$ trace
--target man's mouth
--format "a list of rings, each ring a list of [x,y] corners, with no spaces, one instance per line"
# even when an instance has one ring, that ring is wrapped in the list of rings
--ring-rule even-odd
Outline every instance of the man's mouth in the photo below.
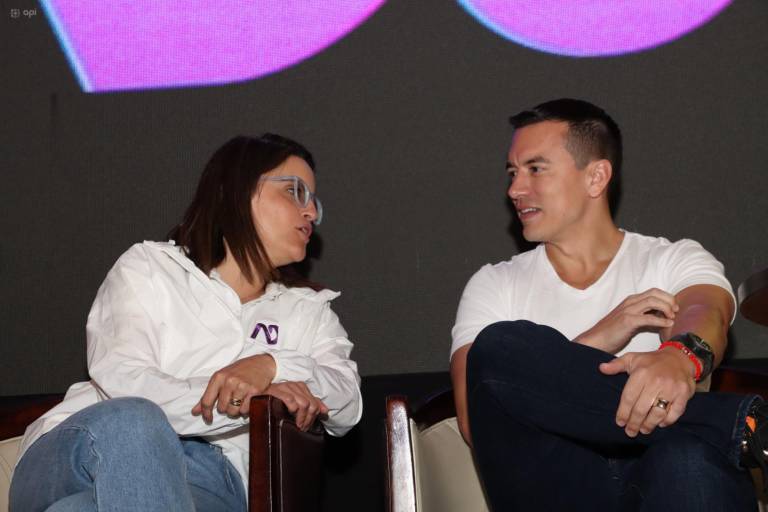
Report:
[[[518,216],[522,222],[530,218],[535,215],[541,211],[539,208],[533,207],[527,207],[525,208],[521,208],[517,210]]]

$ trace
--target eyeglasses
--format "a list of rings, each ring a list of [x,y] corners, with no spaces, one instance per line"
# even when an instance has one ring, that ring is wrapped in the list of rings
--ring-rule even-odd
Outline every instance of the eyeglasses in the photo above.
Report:
[[[318,225],[322,222],[323,212],[322,205],[319,199],[310,189],[306,182],[299,177],[294,175],[288,176],[265,176],[260,179],[264,181],[287,182],[291,182],[292,186],[288,189],[291,193],[296,204],[301,208],[307,208],[312,201],[316,210],[316,218],[312,221],[314,225]]]

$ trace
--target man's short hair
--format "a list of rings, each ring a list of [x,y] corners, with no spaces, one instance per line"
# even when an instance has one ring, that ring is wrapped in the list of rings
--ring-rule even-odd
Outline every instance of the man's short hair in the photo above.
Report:
[[[613,173],[609,184],[608,195],[611,211],[615,212],[621,190],[622,142],[621,132],[616,122],[601,108],[586,101],[567,98],[562,98],[540,104],[529,110],[523,111],[510,117],[509,121],[515,129],[546,121],[557,121],[566,122],[569,128],[565,147],[573,157],[578,168],[583,168],[591,161],[598,159],[607,159],[611,164]]]

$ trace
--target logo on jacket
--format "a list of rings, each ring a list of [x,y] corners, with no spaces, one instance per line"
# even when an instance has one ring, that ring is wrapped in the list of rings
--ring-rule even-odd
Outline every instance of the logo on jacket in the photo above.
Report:
[[[250,337],[256,341],[261,332],[263,332],[265,340],[269,345],[273,345],[277,343],[278,339],[279,326],[271,324],[269,325],[259,322],[261,323],[257,323]]]

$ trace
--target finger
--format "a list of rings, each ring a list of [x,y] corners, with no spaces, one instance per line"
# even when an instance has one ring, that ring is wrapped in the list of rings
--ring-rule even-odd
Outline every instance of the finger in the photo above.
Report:
[[[240,408],[239,413],[241,415],[246,416],[249,415],[251,399],[259,394],[254,392],[249,392],[244,395],[243,402]]]
[[[207,423],[211,423],[213,421],[213,417],[212,413],[213,407],[216,403],[219,392],[219,389],[221,385],[221,381],[218,374],[214,374],[211,378],[202,396],[200,401],[203,418]]]
[[[667,318],[674,318],[676,313],[673,307],[673,304],[653,296],[644,299],[636,304],[630,309],[636,312],[646,314],[650,312],[657,312],[662,314]]]
[[[674,424],[682,415],[685,411],[687,404],[687,399],[681,397],[672,402],[670,405],[666,416],[659,425],[661,427],[665,427]]]
[[[628,318],[635,330],[642,328],[654,327],[663,328],[670,327],[675,324],[673,319],[651,314],[642,314],[633,315]]]
[[[629,416],[626,422],[625,431],[630,437],[635,437],[640,431],[641,427],[651,411],[658,395],[657,391],[651,391],[646,387],[639,395],[632,406]]]
[[[299,395],[295,395],[295,399],[297,404],[297,408],[295,414],[295,421],[298,427],[302,430],[306,430],[306,426],[308,414],[309,401],[303,396]]]
[[[231,399],[240,397],[233,394],[233,389],[236,385],[231,378],[226,379],[219,389],[216,408],[218,412],[223,414],[226,413],[228,414],[232,406],[230,402]]]
[[[636,380],[631,378],[626,383],[622,392],[619,405],[617,409],[616,418],[616,422],[618,426],[623,427],[627,426],[636,403],[642,392],[642,385],[638,384]]]
[[[241,397],[242,402],[238,410],[237,415],[245,416],[249,414],[251,398],[256,395],[256,388],[242,381],[238,386],[236,393],[238,397]]]
[[[615,375],[620,373],[624,373],[628,372],[629,366],[628,361],[626,357],[628,354],[623,355],[625,356],[618,357],[609,362],[599,364],[599,369],[603,374],[610,375]]]
[[[201,414],[202,412],[202,407],[200,402],[198,401],[193,407],[191,411],[192,415],[196,416]]]
[[[657,405],[659,397],[658,397],[648,412],[640,427],[640,432],[647,435],[651,433],[667,416],[672,404],[667,404],[667,408],[662,408]]]

